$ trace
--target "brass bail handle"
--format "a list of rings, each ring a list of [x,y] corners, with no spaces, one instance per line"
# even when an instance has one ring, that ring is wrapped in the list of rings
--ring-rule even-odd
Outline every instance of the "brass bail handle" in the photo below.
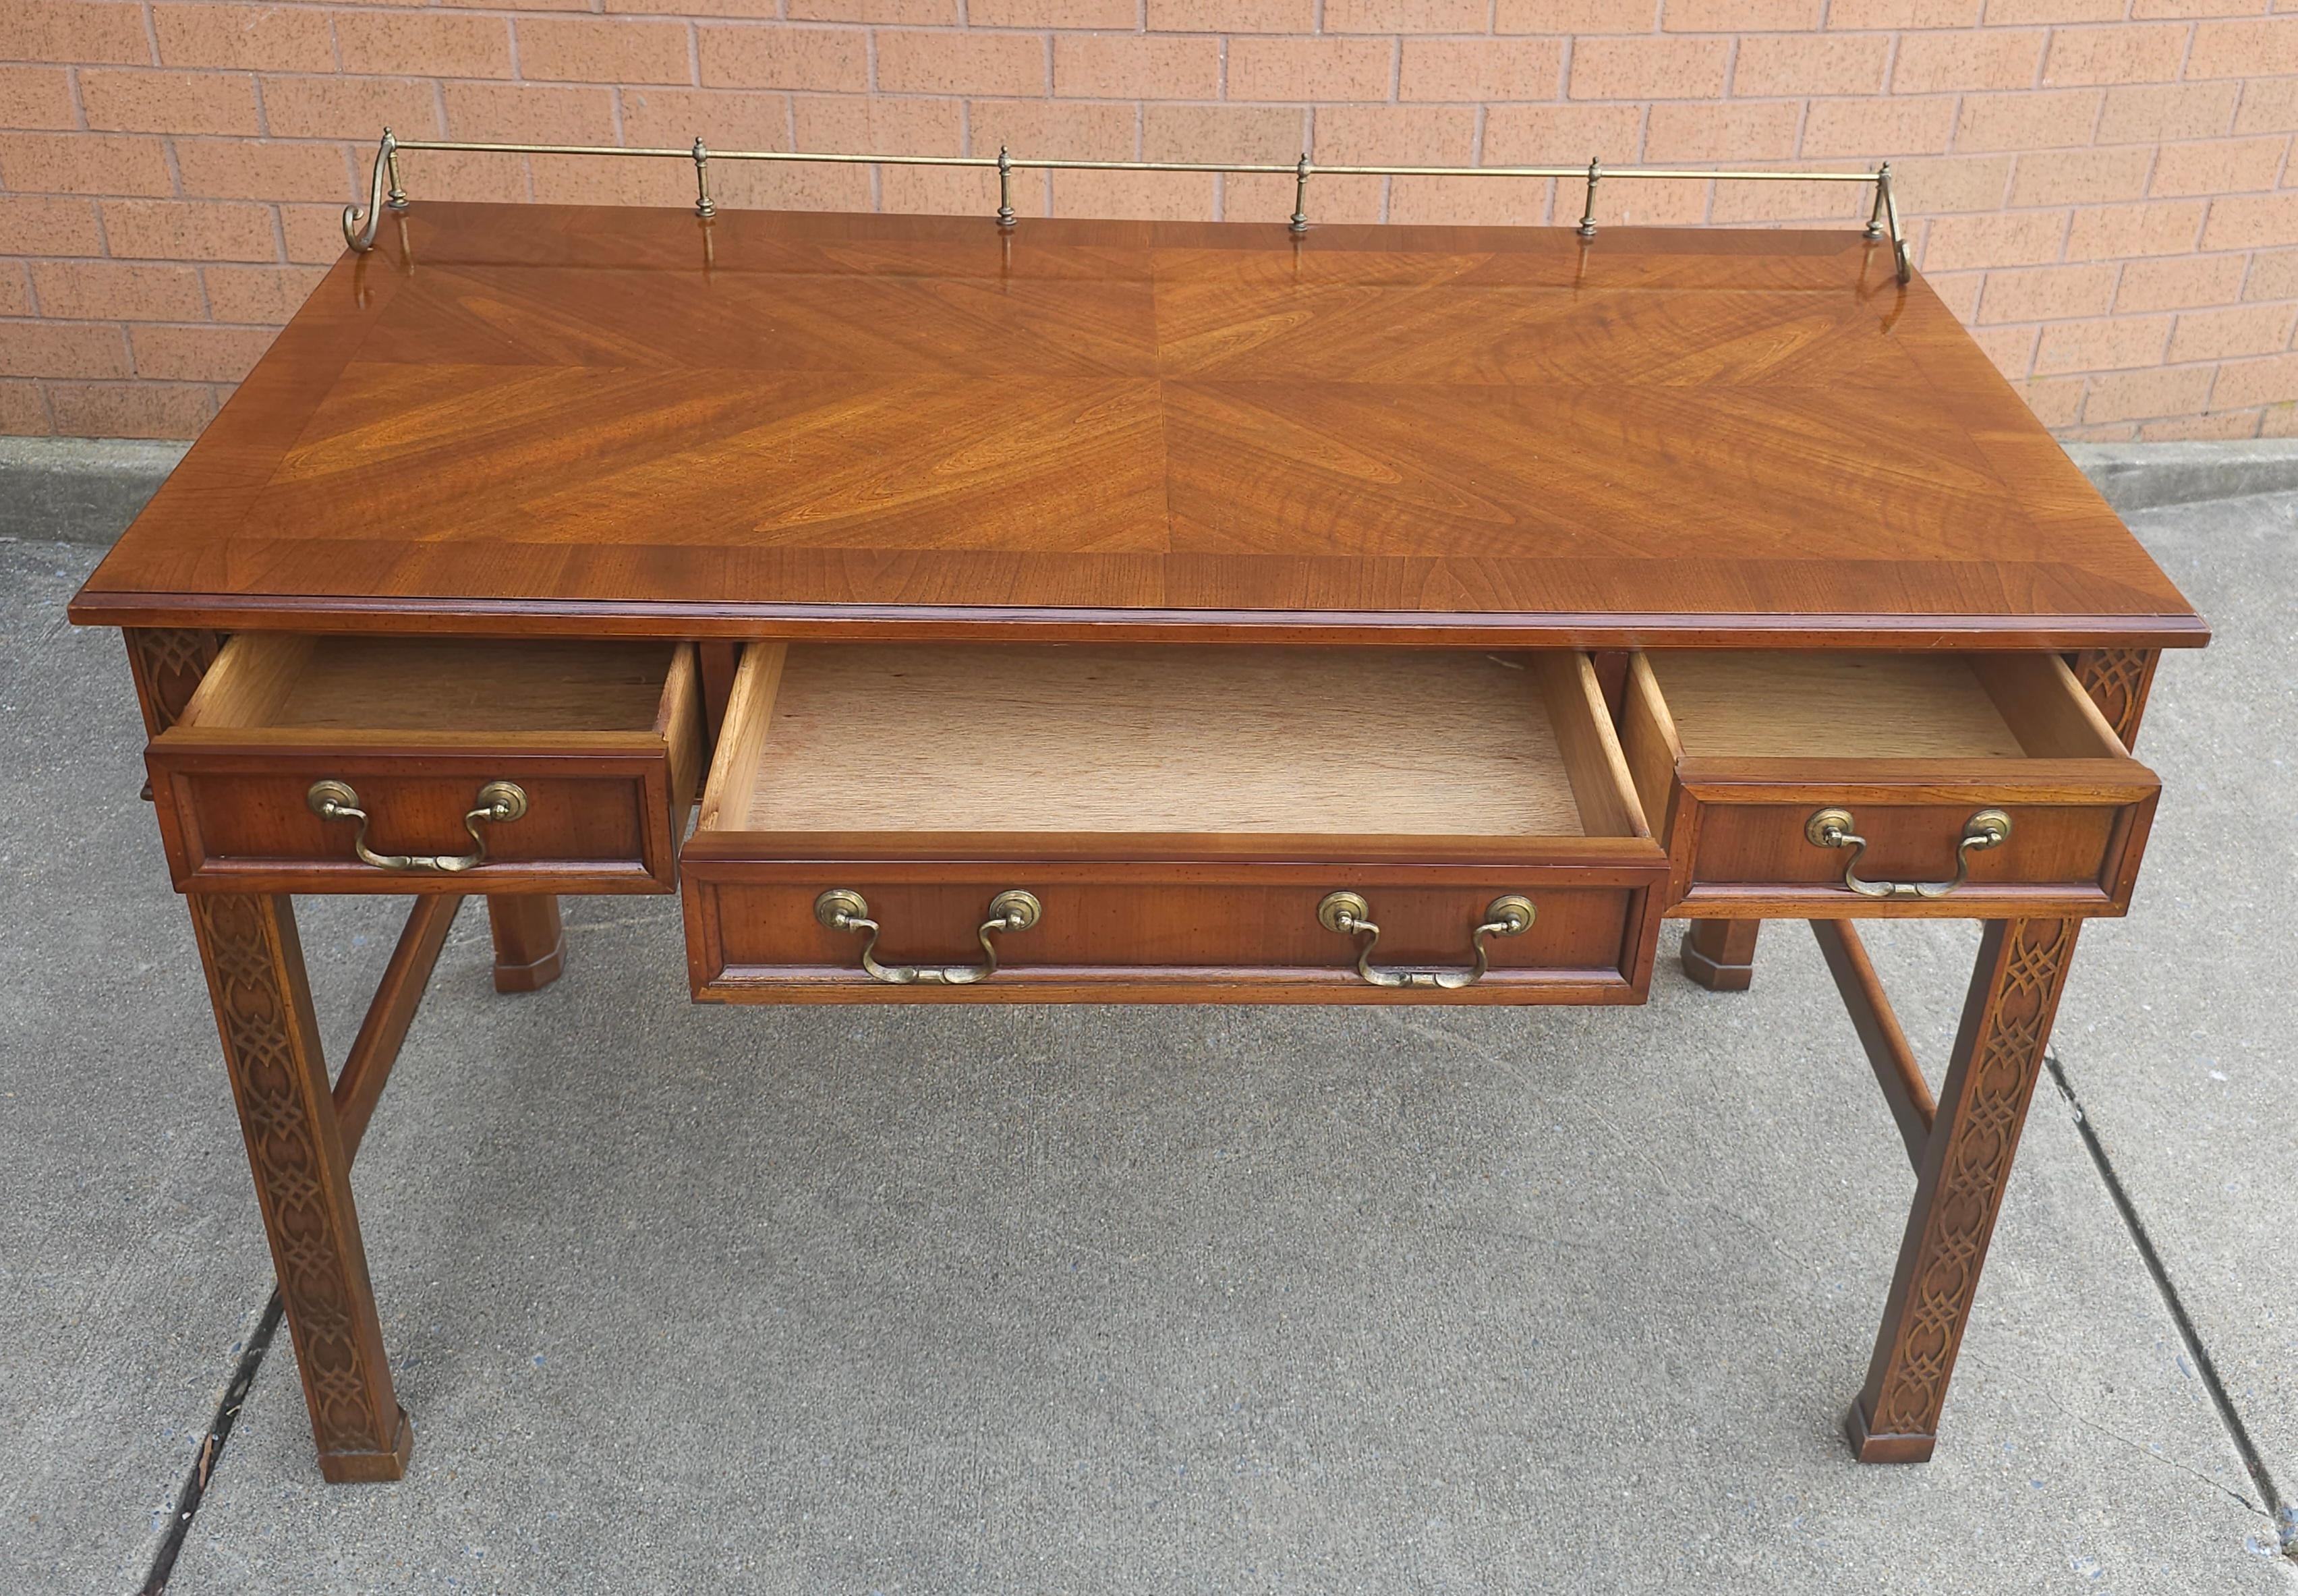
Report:
[[[1814,813],[1806,823],[1806,838],[1814,848],[1851,849],[1844,872],[1844,884],[1852,891],[1869,897],[1938,899],[1948,896],[1968,881],[1971,855],[2000,846],[2012,834],[2012,818],[2000,808],[1985,808],[1973,813],[1966,822],[1956,848],[1955,874],[1948,881],[1926,882],[1868,881],[1858,877],[1856,867],[1867,842],[1853,830],[1856,823],[1849,810],[1830,806]]]
[[[307,804],[313,813],[327,820],[355,819],[359,825],[353,841],[353,853],[363,863],[388,872],[460,873],[486,863],[489,845],[478,828],[481,821],[504,824],[520,819],[529,811],[529,799],[523,789],[509,781],[491,781],[479,790],[475,806],[465,814],[464,823],[475,844],[474,852],[459,856],[384,855],[373,851],[367,843],[370,818],[354,790],[345,782],[330,779],[314,782],[307,792]]]
[[[1330,893],[1318,905],[1318,920],[1327,930],[1362,938],[1357,964],[1358,972],[1368,984],[1387,988],[1431,988],[1456,990],[1476,984],[1488,971],[1487,938],[1519,936],[1532,926],[1537,911],[1529,897],[1513,893],[1494,898],[1486,907],[1483,922],[1474,928],[1471,938],[1474,963],[1467,969],[1376,968],[1370,961],[1382,930],[1371,919],[1368,899],[1354,891],[1341,890]]]
[[[914,966],[880,964],[873,956],[881,931],[862,894],[852,889],[834,889],[821,892],[814,903],[815,918],[826,929],[865,936],[861,954],[861,966],[872,980],[888,984],[968,985],[980,982],[996,972],[999,959],[991,939],[993,933],[1025,930],[1037,923],[1043,915],[1042,905],[1033,894],[1020,889],[1003,890],[990,900],[988,917],[976,932],[984,958],[980,965]]]

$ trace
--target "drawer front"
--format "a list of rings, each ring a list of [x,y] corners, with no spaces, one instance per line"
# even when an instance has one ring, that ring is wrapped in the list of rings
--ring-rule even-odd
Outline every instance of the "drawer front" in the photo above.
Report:
[[[684,883],[691,980],[697,998],[722,1001],[1317,1002],[1641,1002],[1649,984],[1657,926],[1657,870],[1517,867],[1451,871],[1277,865],[1252,869],[1038,863],[991,865],[773,864],[690,860]],[[901,985],[872,977],[861,962],[866,931],[826,926],[816,905],[826,889],[856,893],[880,930],[873,957],[892,974],[914,965],[969,971],[983,964],[980,930],[1000,891],[1025,889],[1041,907],[1029,929],[991,932],[998,968],[979,981],[925,979]],[[1409,985],[1375,985],[1356,966],[1368,933],[1327,928],[1318,910],[1335,891],[1355,892],[1378,930],[1369,959],[1376,976],[1420,976]],[[1486,935],[1487,972],[1471,984],[1451,986],[1473,968],[1475,931],[1495,901],[1514,893],[1533,902],[1532,924],[1520,933]]]
[[[178,890],[306,892],[667,891],[676,885],[676,840],[690,795],[676,792],[668,751],[641,745],[626,750],[553,754],[327,749],[240,749],[155,745],[146,756],[172,874]],[[491,783],[510,782],[525,799],[517,819],[466,821]],[[316,813],[310,794],[327,781],[349,790],[367,820]],[[483,839],[484,859],[464,869],[440,867],[475,857]],[[359,856],[360,840],[380,864]]]
[[[1702,783],[1679,792],[1671,846],[1675,869],[1673,907],[1698,912],[1761,912],[1805,916],[2118,914],[2125,911],[2155,803],[2153,794],[2125,802],[2035,801],[2015,788],[1978,786],[1957,800],[1943,802],[1914,791],[1814,785],[1798,792],[1740,798],[1729,784]],[[1993,815],[2008,823],[1998,841],[1988,841]]]

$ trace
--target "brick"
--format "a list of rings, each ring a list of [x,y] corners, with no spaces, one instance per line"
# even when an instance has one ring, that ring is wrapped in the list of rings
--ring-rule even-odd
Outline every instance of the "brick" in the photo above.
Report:
[[[1298,33],[1310,31],[1315,26],[1315,0],[1145,0],[1146,28],[1150,31],[1228,33]]]
[[[2079,419],[2086,385],[2082,377],[2030,379],[2019,386],[2020,397],[2045,426],[2055,428],[2069,425]]]
[[[1385,199],[1390,189],[1385,179],[1362,177],[1331,177],[1312,181],[1309,199],[1309,214],[1314,223],[1376,223],[1387,219]],[[1267,221],[1288,218],[1294,208],[1294,184],[1290,178],[1269,174],[1237,174],[1226,177],[1220,190],[1219,216],[1228,219]]]
[[[1662,15],[1662,29],[1671,31],[1721,32],[1806,31],[1819,28],[1823,8],[1820,0],[1666,0]]]
[[[2287,75],[2298,71],[2298,16],[2250,21],[2208,21],[2195,24],[2191,51],[2186,56],[2185,76],[2190,80],[2220,78],[2250,79]]]
[[[877,79],[880,89],[897,94],[1041,95],[1048,91],[1045,41],[1034,36],[888,31],[877,35]]]
[[[2023,89],[2032,87],[2048,35],[2041,30],[1989,29],[1977,31],[1913,33],[1902,38],[1890,81],[1893,93],[1917,93]]]
[[[1740,96],[1809,95],[1872,95],[1881,90],[1890,40],[1880,36],[1808,36],[1781,38],[1760,37],[1741,41],[1732,80],[1734,94]]]
[[[70,128],[79,125],[73,110],[70,74],[61,67],[0,65],[0,127],[14,129]],[[106,126],[91,119],[90,126]],[[92,74],[82,72],[83,83]]]
[[[2290,141],[2285,136],[2164,145],[2155,161],[2151,192],[2158,195],[2203,195],[2273,188],[2283,170]]]
[[[1987,273],[1978,318],[1985,322],[2029,322],[2105,316],[2112,310],[2119,268],[2111,263],[2067,267],[2047,267],[2027,270]]]
[[[285,252],[287,261],[303,264],[331,264],[344,254],[344,243],[341,229],[341,207],[340,203],[314,204],[284,203],[277,207],[281,234],[285,241]]]
[[[2193,360],[2216,360],[2281,352],[2289,347],[2294,322],[2298,314],[2290,305],[2261,304],[2221,310],[2185,312],[2178,317],[2166,358],[2172,364]]]
[[[661,147],[688,143],[698,134],[714,148],[779,150],[790,146],[789,99],[781,95],[657,87],[626,87],[618,92],[624,136],[628,144]],[[723,177],[720,169],[713,168],[714,187]]]
[[[867,153],[891,149],[913,153],[963,154],[963,109],[956,100],[888,101],[801,95],[791,99],[797,148],[839,153]]]
[[[1137,99],[1146,98],[1211,99],[1219,96],[1221,68],[1219,40],[1209,37],[1172,37],[1132,34],[1056,36],[1054,47],[1053,91],[1056,95],[1087,98]]]
[[[2137,440],[2138,429],[2135,423],[2112,426],[2080,426],[2060,429],[2055,435],[2061,443],[2090,442],[2126,442]]]
[[[519,73],[523,79],[607,84],[637,83],[686,84],[693,80],[687,26],[682,22],[631,21],[525,17],[517,21],[514,30]]]
[[[0,376],[68,377],[125,377],[130,374],[124,331],[116,326],[29,321],[10,324],[0,336]]]
[[[211,420],[219,403],[215,389],[209,386],[136,382],[48,384],[47,395],[58,434],[70,437],[193,438]]]
[[[697,31],[701,83],[707,87],[755,87],[866,92],[870,85],[866,36],[856,29],[770,27],[700,27]]]
[[[2015,383],[2022,380],[2031,374],[2036,333],[2032,327],[1997,327],[1974,330],[1972,339],[2005,377]]]
[[[2128,0],[1987,0],[1984,21],[1988,27],[2002,26],[2092,22],[2102,23],[2124,21]]]
[[[1395,46],[1388,40],[1328,37],[1240,37],[1230,41],[1228,55],[1228,98],[1241,101],[1309,101],[1385,100],[1389,97],[1395,63]]]
[[[2133,260],[2123,264],[2114,310],[2124,312],[2145,312],[2233,303],[2241,297],[2248,260],[2240,253],[2180,257],[2153,260]]]
[[[533,198],[541,203],[686,208],[691,205],[694,192],[691,165],[654,161],[599,161],[568,156],[535,156],[530,161]],[[714,197],[732,203],[717,179],[732,168],[718,167],[713,172]],[[297,258],[297,240],[290,236],[290,259]]]
[[[1872,190],[1863,186],[1812,182],[1717,184],[1707,220],[1721,225],[1748,223],[1796,223],[1837,228],[1864,222],[1872,206]]]
[[[272,210],[261,204],[210,201],[117,200],[101,204],[102,223],[112,256],[136,260],[275,261],[278,254]]]
[[[2172,323],[2168,315],[2130,318],[2108,318],[2054,324],[2045,327],[2037,353],[2035,369],[2038,375],[2148,367],[2160,365]]]
[[[1584,162],[1591,158],[1608,159],[1617,164],[1635,159],[1641,145],[1643,111],[1634,104],[1561,104],[1554,105],[1495,105],[1486,112],[1483,155],[1484,164],[1534,165]]]
[[[246,75],[197,71],[135,70],[89,68],[79,74],[81,99],[89,128],[107,130],[184,134],[252,135],[261,130],[253,79]]]
[[[1489,38],[1467,40],[1406,39],[1402,42],[1399,98],[1409,101],[1498,102],[1552,100],[1562,91],[1563,41],[1552,39]]]
[[[2007,214],[1941,217],[1931,222],[1926,237],[1922,264],[1926,270],[2041,264],[2057,259],[2065,226],[2064,216],[2054,212],[2021,212]]]
[[[1466,178],[1395,178],[1391,190],[1388,220],[1403,224],[1485,226],[1537,226],[1547,221],[1552,183],[1537,180],[1510,181]]]
[[[0,7],[0,59],[19,62],[151,64],[153,57],[139,4],[87,3],[83,0],[10,0]]]
[[[1131,104],[1027,100],[976,100],[968,105],[967,123],[973,153],[992,154],[1003,145],[1019,154],[1059,155],[1083,159],[1130,160],[1136,148],[1137,112]]]
[[[1812,157],[1854,155],[1896,156],[1944,153],[1955,134],[1958,102],[1952,96],[1894,96],[1872,99],[1820,99],[1811,102],[1806,118],[1800,153]]]
[[[2043,87],[2166,82],[2177,79],[2186,50],[2187,29],[2180,24],[2125,25],[2109,28],[2058,29],[2053,33],[2042,76]]]
[[[1170,106],[1149,103],[1142,111],[1142,152],[1149,161],[1238,161],[1254,162],[1281,162],[1295,159],[1309,145],[1307,118],[1300,110],[1285,107],[1207,106]]]
[[[958,21],[957,0],[789,0],[785,14],[792,20],[848,21],[905,25],[951,25]]]
[[[30,381],[0,381],[0,435],[15,436],[49,435],[53,430],[43,385]]]
[[[2201,245],[2204,251],[2251,248],[2298,244],[2298,192],[2266,195],[2226,197],[2211,201]]]
[[[175,144],[178,167],[186,197],[238,198],[279,201],[342,199],[358,186],[341,145],[256,140],[185,139]]]
[[[103,253],[103,243],[92,201],[37,195],[0,195],[0,252],[21,255],[92,255]]]
[[[309,267],[232,267],[210,265],[199,269],[214,321],[277,327],[285,324],[302,305],[324,277],[324,270]]]
[[[1133,28],[1139,17],[1136,0],[969,0],[966,15],[970,27],[1061,29]],[[1328,14],[1327,28],[1335,26]]]
[[[1054,208],[1056,214],[1149,219],[1209,219],[1213,214],[1217,189],[1212,176],[1206,174],[1110,171],[1065,171],[1054,174]]]
[[[711,18],[773,20],[782,15],[778,0],[680,0],[675,8],[678,14],[690,18]],[[664,0],[606,0],[604,10],[608,14],[626,13],[661,14],[667,9]],[[583,0],[531,0],[533,5],[585,12],[589,9]],[[446,0],[449,4],[462,4],[473,0]]]
[[[1391,106],[1327,106],[1317,112],[1312,154],[1317,161],[1343,164],[1467,165],[1474,158],[1476,118],[1470,109]]]
[[[344,72],[372,75],[437,77],[450,79],[510,79],[513,75],[509,23],[499,18],[443,15],[429,12],[343,12],[335,16],[335,35]]]
[[[2215,372],[2209,367],[2174,370],[2153,370],[2099,375],[2091,379],[2083,409],[2083,420],[2094,425],[2198,410],[2209,402]]]
[[[2219,366],[2210,400],[2213,409],[2227,409],[2258,404],[2282,404],[2298,398],[2298,354],[2285,354],[2261,359],[2233,361]]]
[[[1715,104],[1664,102],[1651,106],[1648,120],[1644,160],[1665,162],[1788,159],[1797,154],[1799,107],[1792,102],[1741,102]]]
[[[1327,33],[1478,33],[1485,30],[1490,9],[1487,0],[1325,0],[1323,28]],[[981,0],[971,0],[969,17],[978,22]],[[1130,4],[1126,4],[1127,21],[1130,21]]]
[[[1980,23],[1982,0],[1832,0],[1827,22],[1831,30],[1922,29],[1956,29],[1974,27]]]
[[[0,317],[29,317],[34,313],[27,263],[11,260],[0,263]]]
[[[2006,151],[2076,147],[2089,145],[2101,108],[2104,91],[2086,88],[2059,91],[2036,91],[1967,96],[1962,101],[1955,143],[1959,151]]]
[[[1955,212],[2001,211],[2013,174],[2011,156],[1990,156],[1919,159],[1894,164],[1896,195],[1902,215],[1934,216]]]
[[[1598,37],[1576,38],[1570,64],[1568,92],[1570,98],[1633,100],[1717,97],[1724,93],[1731,48],[1728,40],[1685,37]],[[1741,46],[1743,51],[1773,41],[1751,38]],[[1741,94],[1783,92],[1773,89],[1740,89]]]
[[[2298,129],[2298,79],[2257,79],[2240,85],[2240,101],[2232,130],[2239,135]]]
[[[2200,201],[2178,201],[2077,210],[2068,233],[2066,259],[2071,261],[2149,255],[2182,254],[2193,250],[2206,206]]]
[[[1597,34],[1641,34],[1652,31],[1659,8],[1655,0],[1496,0],[1494,32],[1569,36]]]
[[[1599,226],[1690,226],[1704,221],[1710,201],[1708,183],[1663,180],[1608,185],[1600,189],[1597,211]],[[1572,219],[1576,220],[1584,194],[1583,186],[1567,182],[1560,187],[1559,208],[1568,207]]]
[[[2108,89],[2096,136],[2099,143],[2151,142],[2219,136],[2232,130],[2241,85],[2226,83],[2119,87]]]
[[[2142,198],[2145,194],[2155,152],[2142,145],[2087,150],[2029,153],[2019,156],[2009,202],[2013,206],[2108,203]]]
[[[434,137],[445,130],[436,85],[425,79],[266,76],[258,80],[267,129],[277,137],[349,138],[371,145],[385,126],[402,137]]]
[[[195,269],[185,266],[130,264],[92,260],[31,262],[31,280],[41,316],[60,319],[196,321],[205,319],[209,311]]]
[[[2140,426],[2139,436],[2142,442],[2158,442],[2248,439],[2256,436],[2262,411],[2255,408],[2236,411],[2212,413],[2152,422]]]
[[[269,329],[214,327],[137,327],[129,332],[135,376],[144,380],[236,382],[244,378],[275,336]]]
[[[2250,301],[2298,298],[2298,250],[2261,252],[2251,259],[2241,298]],[[2242,257],[2219,257],[2239,260]]]
[[[161,140],[112,135],[26,132],[0,134],[0,182],[19,192],[161,196],[175,192]]]
[[[1980,289],[1989,274],[1979,271],[1927,273],[1924,280],[1952,314],[1967,326],[1976,322]]]
[[[616,143],[612,92],[603,87],[479,83],[448,83],[443,88],[448,128],[452,138],[469,141],[607,144]]]
[[[173,67],[233,68],[288,71],[329,71],[337,67],[326,13],[305,6],[222,4],[154,4],[152,14],[161,64]]]

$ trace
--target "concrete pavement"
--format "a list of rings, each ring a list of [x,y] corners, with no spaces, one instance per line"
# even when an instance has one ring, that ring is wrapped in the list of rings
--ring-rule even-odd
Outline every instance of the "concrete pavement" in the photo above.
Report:
[[[532,997],[492,994],[479,911],[459,922],[355,1176],[399,1390],[417,1426],[414,1469],[393,1486],[321,1485],[285,1335],[272,1347],[178,1562],[170,1591],[1617,1590],[2298,1591],[2261,1493],[2056,1089],[2039,1095],[1932,1465],[1868,1470],[1849,1463],[1835,1424],[1862,1376],[1913,1179],[1807,932],[1770,927],[1750,994],[1708,995],[1664,967],[1642,1010],[700,1009],[687,1002],[675,900],[571,902],[568,977]],[[134,1591],[269,1283],[268,1263],[187,930],[137,790],[141,733],[114,636],[70,633],[60,613],[93,548],[0,542],[0,846],[12,934],[0,947],[0,1590]],[[2168,792],[2132,918],[2088,928],[2056,1035],[2062,1067],[2281,1494],[2294,1491],[2298,1087],[2281,1021],[2293,958],[2271,910],[2289,897],[2298,504],[2257,500],[2139,515],[2139,531],[2219,629],[2215,648],[2166,663],[2142,748]],[[392,905],[302,899],[307,951],[338,1058],[396,928]],[[1965,927],[1900,925],[1870,938],[1918,1047],[1943,1059],[1976,936]]]

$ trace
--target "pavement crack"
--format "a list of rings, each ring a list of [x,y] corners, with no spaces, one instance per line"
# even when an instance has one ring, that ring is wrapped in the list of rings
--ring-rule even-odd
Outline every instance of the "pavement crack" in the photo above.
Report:
[[[138,1596],[162,1596],[187,1535],[236,1420],[285,1314],[280,1293],[274,1288],[241,1354],[187,1476],[173,1504],[168,1531],[157,1550]]]
[[[2183,1345],[2235,1451],[2262,1501],[2284,1558],[2298,1563],[2298,1512],[2282,1494],[2222,1379],[2123,1182],[2070,1080],[2055,1047],[2046,1047],[2044,1063],[2071,1115],[2078,1133],[2129,1236],[2165,1304]]]

